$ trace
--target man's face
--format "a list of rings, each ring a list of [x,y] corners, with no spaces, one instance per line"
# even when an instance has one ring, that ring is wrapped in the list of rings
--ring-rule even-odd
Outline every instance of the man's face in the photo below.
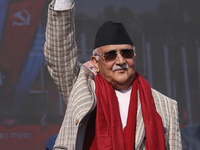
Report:
[[[133,54],[135,55],[131,58],[126,59],[125,57],[124,59],[120,53],[117,53],[116,59],[115,60],[109,61],[105,60],[103,56],[99,56],[99,58],[100,59],[96,60],[95,56],[92,56],[92,61],[94,65],[97,72],[100,72],[104,79],[114,87],[114,88],[119,89],[128,89],[131,85],[134,79],[135,72],[136,66],[136,53]],[[102,55],[109,51],[114,50],[118,52],[122,50],[127,49],[133,49],[133,46],[132,46],[128,44],[121,44],[117,45],[109,45],[103,46],[98,48],[98,54],[101,55]]]

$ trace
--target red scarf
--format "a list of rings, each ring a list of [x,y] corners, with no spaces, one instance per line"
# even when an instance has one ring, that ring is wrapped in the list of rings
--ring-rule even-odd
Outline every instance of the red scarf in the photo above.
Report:
[[[99,72],[95,78],[96,90],[97,103],[95,132],[95,136],[91,146],[89,150],[135,150],[135,132],[136,124],[137,102],[137,89],[139,89],[140,98],[144,123],[145,127],[145,138],[146,136],[145,145],[146,150],[165,150],[164,130],[161,118],[157,112],[155,106],[154,100],[151,93],[151,89],[149,84],[140,74],[136,72],[134,81],[132,85],[132,90],[129,108],[127,123],[126,127],[124,129],[124,133],[122,130],[122,125],[119,110],[118,101],[114,90],[112,86],[108,83],[105,80]]]

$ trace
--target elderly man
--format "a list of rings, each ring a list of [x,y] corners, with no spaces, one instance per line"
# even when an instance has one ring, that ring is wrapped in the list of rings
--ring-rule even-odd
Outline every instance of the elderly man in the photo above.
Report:
[[[173,150],[178,149],[182,149],[178,119],[177,102],[163,95],[150,87],[149,83],[136,71],[136,59],[137,55],[133,43],[126,30],[123,24],[110,21],[105,22],[99,29],[95,39],[93,55],[91,59],[97,74],[95,74],[89,69],[77,61],[77,49],[75,39],[74,16],[74,4],[72,0],[56,0],[51,3],[49,7],[46,35],[46,42],[44,48],[45,57],[48,63],[48,69],[58,88],[63,98],[67,105],[66,113],[59,133],[55,142],[54,149],[79,150],[92,150],[96,149],[101,150],[131,150],[135,149],[162,150],[168,149]]]

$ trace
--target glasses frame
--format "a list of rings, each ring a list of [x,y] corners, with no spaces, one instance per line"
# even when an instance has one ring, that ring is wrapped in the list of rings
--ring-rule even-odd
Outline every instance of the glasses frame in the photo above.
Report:
[[[100,57],[104,60],[102,61],[109,61],[107,62],[115,61],[118,53],[120,53],[123,58],[126,59],[131,59],[129,58],[124,58],[123,56],[123,52],[121,51],[126,50],[132,50],[133,52],[133,56],[131,57],[134,57],[137,52],[135,49],[135,47],[132,48],[134,49],[123,49],[119,51],[115,50],[111,50],[107,52],[105,52],[105,53],[101,55],[97,54],[94,54],[94,56],[102,56]],[[106,54],[112,51],[115,51],[116,56],[115,59],[111,60],[106,60]]]

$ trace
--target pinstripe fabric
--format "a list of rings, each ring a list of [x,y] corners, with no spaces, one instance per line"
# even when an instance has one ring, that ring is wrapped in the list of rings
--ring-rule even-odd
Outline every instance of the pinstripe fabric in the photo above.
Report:
[[[166,149],[175,150],[182,150],[181,138],[180,133],[179,123],[178,116],[178,112],[177,103],[176,101],[169,98],[164,95],[153,89],[152,88],[152,93],[154,100],[157,112],[158,112],[162,119],[164,129],[165,133]],[[136,135],[136,149],[145,149],[144,144],[144,134],[145,136],[144,124],[142,116],[141,103],[140,104],[139,92],[138,94],[138,105],[137,116]]]
[[[66,113],[59,133],[54,146],[55,150],[63,149],[68,150],[72,150],[76,149],[80,150],[84,139],[82,138],[82,143],[78,142],[77,139],[81,139],[80,136],[84,137],[84,132],[79,132],[80,125],[83,131],[85,126],[86,128],[87,120],[84,124],[85,117],[95,108],[96,104],[95,90],[94,75],[91,71],[82,65],[77,62],[77,49],[75,41],[74,28],[74,5],[71,10],[59,11],[54,11],[53,8],[54,2],[52,2],[49,7],[47,27],[46,34],[46,42],[44,46],[44,51],[45,57],[48,63],[48,69],[60,92],[63,98],[67,105]],[[166,148],[172,150],[182,150],[181,142],[179,125],[178,120],[178,116],[177,103],[173,100],[152,89],[152,93],[155,101],[156,108],[162,119],[165,132]],[[136,144],[135,146],[137,150],[144,150],[145,141],[144,137],[145,133],[141,107],[140,102],[139,93],[138,96],[137,120],[136,127]]]
[[[75,82],[79,72],[79,64],[77,61],[77,47],[75,42],[74,27],[74,17],[70,17],[70,16],[74,16],[74,12],[73,10],[69,10],[64,13],[57,11],[53,11],[52,12],[53,8],[54,0],[50,5],[48,15],[48,21],[46,29],[46,42],[44,48],[45,59],[47,60],[48,64],[48,69],[54,81],[58,87],[59,90],[66,104],[71,90]]]

